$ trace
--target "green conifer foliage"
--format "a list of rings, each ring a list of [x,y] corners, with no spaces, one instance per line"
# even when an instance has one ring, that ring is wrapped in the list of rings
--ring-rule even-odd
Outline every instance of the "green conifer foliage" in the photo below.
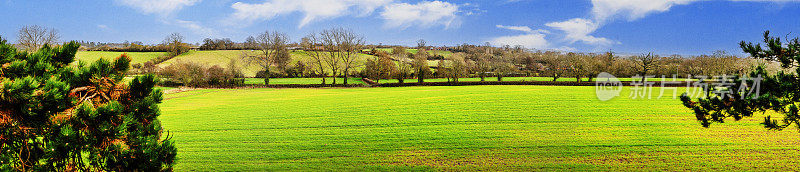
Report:
[[[800,79],[798,75],[800,69],[800,41],[797,37],[785,43],[778,37],[771,37],[768,30],[764,35],[765,49],[759,44],[747,43],[743,41],[739,44],[743,50],[754,58],[767,60],[781,63],[782,67],[788,70],[796,70],[792,72],[779,72],[775,75],[769,75],[763,67],[758,67],[746,77],[733,77],[732,85],[717,87],[710,87],[705,96],[694,101],[686,93],[680,97],[684,105],[693,110],[698,120],[705,128],[714,123],[724,123],[725,119],[731,117],[737,120],[768,111],[773,111],[783,115],[780,121],[772,119],[771,116],[765,116],[763,124],[765,128],[773,130],[782,130],[794,124],[800,129],[800,117],[798,113],[798,103],[800,103]],[[752,79],[762,76],[764,80]],[[731,94],[718,94],[720,93],[733,93]]]
[[[0,37],[0,171],[170,171],[176,159],[177,150],[168,135],[164,133],[158,120],[159,112],[158,105],[162,99],[162,91],[153,89],[157,80],[153,75],[140,76],[127,83],[122,81],[129,68],[130,60],[125,54],[112,61],[101,59],[89,65],[81,64],[76,67],[68,65],[73,61],[79,46],[75,41],[56,47],[45,46],[36,52],[31,53],[17,50]]]

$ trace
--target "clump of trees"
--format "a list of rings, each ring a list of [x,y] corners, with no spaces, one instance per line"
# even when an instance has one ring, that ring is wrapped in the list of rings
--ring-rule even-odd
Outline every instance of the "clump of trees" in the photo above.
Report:
[[[168,133],[164,133],[157,117],[161,114],[157,108],[162,99],[162,91],[154,89],[157,79],[152,75],[139,76],[127,83],[121,82],[129,68],[130,59],[125,54],[112,61],[101,59],[89,65],[81,64],[76,67],[68,66],[74,59],[80,44],[73,42],[54,47],[44,44],[34,53],[17,50],[0,37],[0,70],[0,171],[169,171],[175,163],[177,151]]]
[[[228,38],[218,39],[213,39],[207,38],[203,40],[203,44],[198,48],[201,50],[231,50],[240,49],[240,47],[234,46],[237,44]]]
[[[209,67],[204,66],[196,63],[179,61],[159,71],[160,76],[166,78],[163,84],[167,85],[195,87],[235,87],[244,85],[244,80],[242,75],[234,61],[232,60],[226,69],[216,65]]]
[[[271,72],[270,67],[276,63],[280,63],[280,59],[290,58],[290,55],[287,49],[287,45],[289,41],[288,36],[283,33],[266,31],[254,37],[252,36],[248,37],[246,43],[253,47],[257,47],[260,52],[259,54],[253,54],[245,52],[239,57],[247,64],[258,66],[263,72],[261,77],[263,77],[265,85],[269,85],[269,79],[271,76]]]

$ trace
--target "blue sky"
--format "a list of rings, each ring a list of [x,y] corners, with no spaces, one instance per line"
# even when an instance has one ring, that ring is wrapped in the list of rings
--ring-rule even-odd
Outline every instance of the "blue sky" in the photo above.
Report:
[[[795,37],[800,36],[800,1],[794,0],[534,0],[448,0],[442,1],[408,0],[145,0],[75,1],[43,0],[39,1],[1,0],[0,15],[3,19],[0,35],[12,42],[16,42],[16,32],[22,26],[36,24],[60,30],[62,40],[79,40],[109,42],[140,41],[147,43],[158,43],[167,35],[174,32],[183,33],[189,42],[199,42],[204,38],[230,38],[237,41],[266,30],[275,30],[287,33],[295,42],[308,33],[334,27],[345,27],[363,35],[370,44],[413,45],[419,39],[424,39],[431,45],[483,44],[487,42],[493,45],[521,45],[531,48],[590,52],[611,51],[627,53],[655,52],[661,54],[706,54],[718,49],[740,54],[737,45],[740,40],[759,41],[764,30],[770,30],[777,35]]]

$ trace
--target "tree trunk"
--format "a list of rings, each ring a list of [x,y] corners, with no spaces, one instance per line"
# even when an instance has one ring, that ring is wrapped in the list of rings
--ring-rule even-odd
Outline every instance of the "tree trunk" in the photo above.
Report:
[[[644,84],[646,80],[646,75],[647,71],[645,71],[641,74],[642,76],[641,83]]]
[[[502,81],[503,75],[498,75],[497,78],[498,81]]]
[[[398,83],[403,84],[404,83],[404,79],[397,79],[398,81]]]
[[[322,85],[326,84],[326,77],[324,76],[322,76]]]
[[[264,79],[265,85],[269,85],[270,71],[268,67],[265,71],[265,75]]]
[[[343,84],[345,85],[349,84],[347,83],[348,79],[348,72],[349,68],[345,68],[343,76],[344,77]]]
[[[424,83],[424,75],[422,71],[423,70],[418,70],[417,73],[418,79],[418,83]]]
[[[483,82],[485,81],[485,77],[483,73],[479,75],[482,83]]]
[[[558,77],[559,78],[558,74],[554,74],[553,77],[553,82],[557,81]]]

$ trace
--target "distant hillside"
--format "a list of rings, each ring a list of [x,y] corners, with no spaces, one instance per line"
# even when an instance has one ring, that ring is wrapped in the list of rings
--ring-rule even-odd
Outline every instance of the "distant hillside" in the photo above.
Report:
[[[240,58],[243,53],[259,53],[258,51],[248,50],[218,50],[214,51],[191,51],[159,64],[160,67],[164,67],[180,61],[185,62],[193,62],[208,66],[219,65],[220,67],[227,68],[230,59],[234,59],[242,70],[246,77],[254,77],[256,73],[261,69],[258,66],[245,64]],[[306,56],[302,51],[298,50],[299,51],[291,51],[292,61],[291,59],[290,65],[294,65],[299,61],[307,62],[311,60],[310,57]],[[372,55],[360,54],[359,58],[356,62],[356,71],[360,70],[368,58],[373,57]]]
[[[132,59],[131,64],[143,63],[152,59],[163,56],[168,54],[165,52],[119,52],[97,51],[78,51],[76,55],[76,59],[74,63],[75,65],[79,61],[83,61],[87,63],[90,63],[102,58],[110,60],[116,58],[125,53]]]

